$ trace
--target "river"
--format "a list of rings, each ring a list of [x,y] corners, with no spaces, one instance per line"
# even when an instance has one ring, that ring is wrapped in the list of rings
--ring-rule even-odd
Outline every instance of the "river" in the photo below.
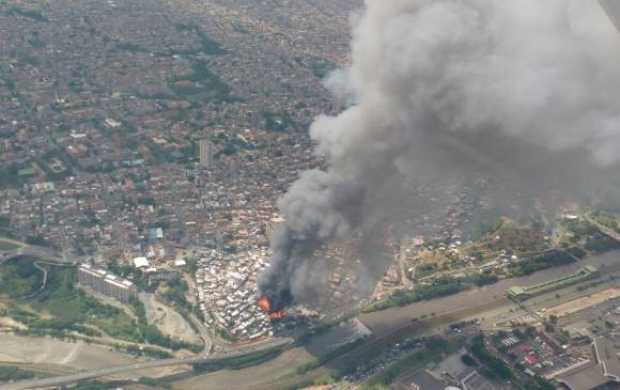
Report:
[[[472,307],[490,305],[506,300],[506,290],[513,286],[529,286],[549,280],[563,277],[573,273],[586,265],[591,265],[596,267],[604,274],[611,271],[616,272],[620,271],[620,249],[602,254],[590,256],[576,263],[547,269],[522,277],[502,280],[492,285],[468,290],[450,296],[415,303],[401,307],[396,307],[372,313],[361,313],[358,318],[376,334],[381,335],[410,324],[413,318],[444,314]]]

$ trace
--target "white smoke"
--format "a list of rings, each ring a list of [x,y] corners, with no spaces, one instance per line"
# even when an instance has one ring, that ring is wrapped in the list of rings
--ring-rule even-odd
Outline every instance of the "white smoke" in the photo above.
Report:
[[[369,153],[367,162],[372,162],[372,152],[377,149],[402,149],[402,140],[413,141],[419,132],[440,132],[444,133],[475,132],[493,127],[496,131],[553,149],[586,146],[600,163],[612,163],[618,159],[620,105],[618,101],[620,81],[620,39],[597,3],[577,0],[516,1],[490,0],[368,0],[366,13],[354,33],[352,66],[347,70],[348,90],[354,91],[358,104],[336,117],[322,117],[312,126],[311,135],[319,144],[318,152],[329,155],[333,166],[341,166],[352,154],[355,166]]]

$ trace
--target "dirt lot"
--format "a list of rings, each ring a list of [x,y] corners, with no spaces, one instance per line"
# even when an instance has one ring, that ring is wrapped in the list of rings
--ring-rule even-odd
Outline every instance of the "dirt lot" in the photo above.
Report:
[[[154,324],[159,328],[161,332],[174,338],[180,339],[184,341],[197,344],[201,344],[201,339],[186,320],[176,311],[158,301],[153,294],[141,294],[140,298],[145,305],[146,313],[148,322]]]
[[[570,301],[560,305],[549,308],[545,314],[550,316],[553,315],[561,317],[578,312],[597,305],[614,298],[620,297],[620,288],[613,287],[585,297]]]
[[[25,337],[8,334],[0,334],[0,361],[9,362],[21,362],[44,363],[67,365],[78,368],[86,369],[121,364],[137,362],[137,360],[127,355],[112,351],[105,347],[87,344],[83,342],[71,343],[45,337]]]
[[[59,365],[81,370],[86,370],[119,365],[130,364],[146,360],[135,358],[131,356],[114,351],[107,347],[78,342],[72,343],[45,337],[26,337],[7,334],[0,334],[0,362],[9,363],[29,363]],[[128,374],[128,378],[135,379],[141,376],[151,376],[156,377],[172,373],[176,371],[157,368],[144,372]]]

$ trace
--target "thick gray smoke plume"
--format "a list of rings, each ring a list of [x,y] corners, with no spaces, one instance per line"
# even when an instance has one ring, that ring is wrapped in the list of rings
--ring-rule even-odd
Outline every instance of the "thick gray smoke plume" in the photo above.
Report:
[[[346,237],[364,224],[368,215],[387,205],[377,201],[394,178],[421,175],[440,175],[477,169],[495,171],[499,176],[534,183],[558,176],[580,175],[578,171],[567,173],[572,156],[585,156],[582,161],[601,167],[615,164],[620,156],[620,36],[597,2],[579,0],[367,0],[365,12],[354,29],[351,66],[333,74],[326,83],[338,95],[352,104],[340,116],[319,116],[309,131],[317,144],[316,154],[327,157],[328,170],[304,172],[278,204],[287,224],[272,240],[273,257],[271,267],[260,277],[259,288],[277,301],[282,296],[303,300],[312,287],[312,265],[309,255],[320,243]]]

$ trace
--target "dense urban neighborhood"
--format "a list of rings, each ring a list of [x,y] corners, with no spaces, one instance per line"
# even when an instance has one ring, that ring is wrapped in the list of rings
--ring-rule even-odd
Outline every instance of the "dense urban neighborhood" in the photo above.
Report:
[[[618,388],[620,381],[620,287],[620,215],[614,187],[618,174],[609,173],[609,187],[593,188],[587,197],[544,182],[545,191],[536,192],[520,182],[502,181],[503,170],[490,174],[482,163],[470,172],[392,179],[369,202],[384,202],[386,207],[370,209],[364,225],[333,239],[317,235],[306,250],[301,274],[312,287],[307,301],[292,301],[275,310],[260,288],[261,278],[272,264],[277,236],[288,227],[280,199],[307,169],[328,170],[333,158],[317,148],[309,130],[317,117],[336,114],[358,103],[341,70],[352,64],[361,32],[352,28],[372,1],[354,0],[54,0],[0,0],[0,388],[14,389],[204,389],[269,389],[302,388],[328,390],[558,389],[581,390]],[[600,2],[615,24],[615,5]]]

